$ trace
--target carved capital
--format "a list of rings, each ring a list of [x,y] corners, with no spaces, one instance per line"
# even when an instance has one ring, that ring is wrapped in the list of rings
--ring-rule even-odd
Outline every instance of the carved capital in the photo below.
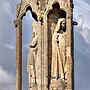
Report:
[[[21,20],[20,19],[16,19],[15,21],[14,19],[14,24],[16,28]]]

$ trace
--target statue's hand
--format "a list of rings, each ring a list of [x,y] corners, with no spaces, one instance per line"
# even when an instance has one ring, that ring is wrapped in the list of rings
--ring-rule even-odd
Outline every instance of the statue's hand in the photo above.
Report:
[[[58,42],[59,40],[59,34],[57,33],[54,38],[55,38],[55,41]]]
[[[30,43],[30,47],[34,47],[33,43]]]
[[[30,43],[29,46],[32,46],[32,43]]]

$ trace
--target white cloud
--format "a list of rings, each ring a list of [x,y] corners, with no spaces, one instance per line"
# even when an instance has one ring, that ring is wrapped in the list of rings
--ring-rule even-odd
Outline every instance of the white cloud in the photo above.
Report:
[[[15,79],[14,75],[15,67],[15,57],[14,53],[13,53],[9,50],[13,50],[13,52],[15,52],[14,47],[15,49],[15,33],[14,29],[16,28],[14,28],[13,19],[15,18],[15,14],[12,12],[15,11],[15,6],[16,6],[15,4],[17,3],[14,3],[18,0],[13,0],[14,6],[12,6],[12,0],[0,0],[0,8],[1,6],[0,11],[0,44],[1,42],[0,47],[0,64],[3,66],[0,66],[0,90],[15,90]]]
[[[2,0],[4,1],[0,1],[0,7],[3,7],[1,8],[0,9],[0,24],[1,22],[0,30],[4,30],[5,26],[6,26],[10,25],[10,21],[14,18],[14,16],[11,10],[12,9],[10,0]]]
[[[15,48],[15,46],[8,44],[6,44],[5,47],[11,50],[14,50]]]
[[[90,31],[89,26],[85,27],[84,25],[85,23],[86,17],[84,17],[84,13],[82,17],[82,15],[77,16],[79,17],[74,19],[77,21],[78,21],[78,26],[75,26],[74,30],[75,28],[74,37],[74,58],[75,72],[75,90],[89,90],[90,88],[90,78],[89,80],[90,74],[90,70],[88,68],[90,67],[89,62],[90,64]]]
[[[15,78],[13,74],[8,72],[5,70],[0,66],[0,90],[15,90]]]
[[[17,42],[13,40],[9,42],[7,43],[9,44],[4,44],[5,47],[9,49],[14,51],[16,47],[15,43]]]
[[[90,5],[83,0],[75,0],[79,5],[80,3],[80,6],[90,11]]]
[[[81,33],[84,38],[86,42],[90,44],[90,29],[86,27],[84,27],[82,31],[81,32]]]
[[[85,27],[84,24],[85,19],[84,16],[80,15],[79,15],[77,19],[75,17],[75,19],[78,23],[77,27],[76,25],[75,27],[75,31],[76,31],[81,34],[84,38],[86,42],[86,43],[90,44],[90,31],[89,27]]]
[[[78,25],[76,26],[81,27],[82,27],[84,23],[84,17],[81,15],[79,15],[78,18],[77,23],[78,21]]]

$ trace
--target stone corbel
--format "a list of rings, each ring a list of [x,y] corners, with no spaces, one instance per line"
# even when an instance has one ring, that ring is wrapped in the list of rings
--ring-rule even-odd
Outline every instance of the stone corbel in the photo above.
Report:
[[[14,19],[14,24],[16,28],[21,20],[20,19],[16,19],[15,21]]]

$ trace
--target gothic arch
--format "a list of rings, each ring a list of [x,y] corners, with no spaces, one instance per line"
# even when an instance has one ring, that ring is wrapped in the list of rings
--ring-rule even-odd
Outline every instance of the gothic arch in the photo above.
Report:
[[[57,2],[59,1],[54,0],[51,5],[53,6],[54,5],[57,3],[59,4],[60,8],[61,9],[65,11],[66,11],[64,7],[61,5],[65,4],[63,1]],[[62,3],[63,3],[64,4],[62,4]]]
[[[33,18],[37,21],[37,16],[35,12],[36,11],[33,11],[30,5],[31,4],[27,4],[23,10],[21,12],[19,18],[21,18],[21,19],[25,16],[27,11],[30,10],[31,13]]]
[[[62,1],[53,0],[51,4],[51,1],[47,7],[46,11],[47,15],[53,8],[53,4],[54,6],[57,2],[59,5],[61,10],[65,11],[66,12],[67,10],[66,6],[67,8],[67,3],[66,3]]]

